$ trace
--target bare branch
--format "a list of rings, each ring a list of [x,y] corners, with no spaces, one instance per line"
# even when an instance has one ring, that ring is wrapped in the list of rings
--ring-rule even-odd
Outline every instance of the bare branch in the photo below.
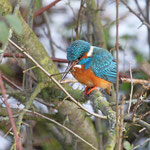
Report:
[[[133,84],[140,84],[144,86],[145,88],[149,89],[150,87],[150,81],[146,80],[138,79],[132,79]],[[131,83],[131,79],[129,78],[121,78],[121,80],[122,82]]]
[[[55,1],[51,3],[47,6],[42,8],[37,12],[35,13],[34,17],[36,17],[40,15],[45,11],[53,6],[60,1],[62,0],[55,0]]]
[[[118,141],[119,137],[119,103],[118,105],[119,101],[119,0],[116,0],[116,46],[115,44],[116,51],[116,55],[117,69],[117,73],[116,88],[116,134],[117,142],[116,140],[117,144],[117,150],[120,150],[119,139]]]
[[[10,80],[5,76],[3,74],[2,77],[8,84],[21,91],[23,91],[23,89]]]
[[[119,129],[119,133],[118,146],[118,150],[122,150],[122,143],[123,135],[123,131],[124,117],[124,105],[125,97],[126,96],[122,95],[121,105],[120,110],[120,120]]]
[[[83,9],[84,0],[81,0],[80,8],[78,12],[77,22],[75,30],[76,32],[76,40],[79,40],[80,39],[79,28],[80,18],[82,7]]]
[[[134,118],[134,124],[135,123],[137,123],[143,127],[145,127],[149,132],[150,130],[150,124],[149,124],[146,122],[138,118]],[[132,120],[132,116],[128,116],[130,117],[126,117],[123,119],[127,122],[133,122]]]
[[[138,0],[135,0],[135,2],[139,11],[143,17],[145,19],[146,19],[143,12],[142,11],[142,10],[138,2]]]
[[[27,110],[30,108],[33,103],[33,101],[34,101],[36,96],[40,93],[43,88],[47,87],[47,84],[46,84],[42,82],[38,84],[37,85],[34,91],[34,93],[33,91],[29,99],[30,100],[28,100],[26,105],[25,108]],[[17,129],[19,133],[20,131],[20,130],[22,122],[23,117],[25,113],[24,108],[23,110],[19,115],[17,125]]]
[[[53,57],[55,57],[55,50],[53,44],[52,35],[51,34],[50,21],[48,13],[45,11],[43,14],[43,15],[45,19],[46,24],[48,32],[48,35],[47,35],[49,39],[48,42],[49,40],[49,45],[51,49],[52,58]]]
[[[15,56],[17,58],[25,58],[23,55],[19,54],[5,53],[4,53],[3,57],[11,57]],[[66,59],[59,58],[51,57],[51,59],[55,62],[68,63],[68,60]]]
[[[129,6],[125,0],[121,0],[124,5],[128,8],[130,12],[134,14],[137,18],[139,18],[140,21],[144,24],[150,29],[150,24],[144,20],[144,19],[139,16],[139,14],[138,14]]]
[[[47,120],[48,120],[53,123],[67,131],[82,141],[88,145],[95,150],[97,150],[97,148],[96,148],[91,144],[78,135],[74,132],[72,131],[68,128],[64,126],[56,121],[52,119],[37,112],[33,111],[31,111],[24,109],[24,111],[32,113]]]
[[[131,62],[130,65],[130,72],[131,84],[131,88],[130,97],[128,109],[128,115],[130,112],[131,104],[133,92],[133,79],[132,75]]]
[[[9,104],[8,101],[6,94],[6,93],[3,83],[1,75],[1,71],[0,73],[0,87],[4,98],[4,102],[6,106],[8,114],[12,127],[13,132],[15,137],[16,142],[16,146],[18,150],[22,150],[22,147],[20,139],[17,133],[17,129],[15,123],[11,109]]]
[[[134,149],[131,150],[136,150],[138,148],[142,146],[146,143],[150,141],[150,138],[146,139],[145,141],[138,145],[132,148]]]
[[[140,84],[148,88],[150,88],[150,81],[141,79],[132,79],[133,84]],[[65,83],[77,83],[78,81],[74,79],[66,79],[61,82],[62,83],[64,84]],[[127,83],[131,83],[131,78],[125,78],[121,77],[121,81]]]

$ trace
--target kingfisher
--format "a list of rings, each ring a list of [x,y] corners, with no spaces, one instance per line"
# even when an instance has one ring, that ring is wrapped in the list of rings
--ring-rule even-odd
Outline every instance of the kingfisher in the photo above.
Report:
[[[74,41],[68,46],[67,51],[68,67],[67,67],[65,72],[67,72],[63,75],[62,80],[63,80],[69,71],[70,71],[75,78],[81,83],[87,86],[85,89],[85,94],[89,94],[98,87],[102,89],[106,90],[107,94],[110,95],[111,95],[111,87],[113,83],[116,83],[117,74],[116,63],[113,58],[112,54],[109,51],[99,47],[93,46],[89,43],[85,41],[81,40],[78,40]]]

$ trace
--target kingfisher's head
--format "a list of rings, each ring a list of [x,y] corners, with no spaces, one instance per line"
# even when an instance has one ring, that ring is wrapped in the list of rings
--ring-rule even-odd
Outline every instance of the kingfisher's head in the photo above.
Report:
[[[77,40],[73,42],[72,42],[67,49],[67,58],[69,62],[73,62],[78,59],[82,57],[84,54],[84,53],[89,51],[90,49],[90,43],[87,42],[82,40]]]
[[[76,65],[82,56],[84,56],[85,52],[89,52],[90,48],[90,43],[87,42],[82,40],[77,40],[73,42],[68,46],[67,51],[67,58],[69,62],[65,72],[60,82],[64,79],[72,67]]]

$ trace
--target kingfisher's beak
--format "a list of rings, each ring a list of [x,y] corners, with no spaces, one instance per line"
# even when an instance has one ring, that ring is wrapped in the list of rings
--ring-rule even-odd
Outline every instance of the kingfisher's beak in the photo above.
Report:
[[[64,74],[63,75],[61,80],[60,81],[61,83],[62,81],[67,75],[73,66],[74,64],[71,62],[69,62]]]

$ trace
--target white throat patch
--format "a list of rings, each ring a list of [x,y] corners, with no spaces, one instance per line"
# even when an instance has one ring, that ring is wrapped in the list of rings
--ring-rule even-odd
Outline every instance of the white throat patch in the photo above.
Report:
[[[81,65],[78,64],[73,67],[80,68],[81,68]]]
[[[90,56],[92,56],[94,48],[93,46],[90,46],[90,49],[88,53],[87,54],[88,58]]]

